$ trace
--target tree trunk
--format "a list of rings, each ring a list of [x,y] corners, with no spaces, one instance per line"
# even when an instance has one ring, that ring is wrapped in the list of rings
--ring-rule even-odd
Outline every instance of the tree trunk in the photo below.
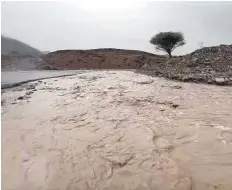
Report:
[[[172,58],[171,51],[168,51],[168,54],[169,58]]]

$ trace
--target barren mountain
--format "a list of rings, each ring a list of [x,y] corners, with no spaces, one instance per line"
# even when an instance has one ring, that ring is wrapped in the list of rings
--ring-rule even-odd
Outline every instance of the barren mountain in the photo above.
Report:
[[[43,55],[44,54],[40,51],[18,40],[3,36],[1,36],[1,47],[2,53],[0,54],[7,56],[16,56],[33,57],[39,57]]]
[[[2,70],[6,70],[10,71],[15,70],[28,70],[47,69],[51,69],[51,67],[44,63],[40,57],[44,54],[42,52],[18,40],[10,38],[3,36],[1,36],[1,46],[2,50],[1,57],[1,66]]]

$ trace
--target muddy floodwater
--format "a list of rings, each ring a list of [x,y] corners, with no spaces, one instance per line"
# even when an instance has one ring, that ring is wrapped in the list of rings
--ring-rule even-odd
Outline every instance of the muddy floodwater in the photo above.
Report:
[[[219,86],[175,82],[143,75],[127,71],[94,71],[72,76],[33,82],[20,87],[9,89],[2,92],[2,189],[7,190],[232,190],[232,88]]]

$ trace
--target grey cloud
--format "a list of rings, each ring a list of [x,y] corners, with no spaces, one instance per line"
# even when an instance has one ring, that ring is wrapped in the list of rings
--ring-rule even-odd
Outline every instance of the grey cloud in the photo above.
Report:
[[[160,31],[180,31],[184,32],[186,38],[187,44],[174,52],[177,54],[182,54],[190,52],[198,48],[198,42],[202,41],[205,46],[224,44],[232,44],[232,2],[163,2],[145,1],[142,7],[130,12],[129,9],[127,14],[117,16],[117,10],[115,12],[114,18],[104,13],[87,11],[78,3],[65,1],[58,1],[56,2],[2,2],[2,33],[10,37],[16,38],[30,45],[43,51],[47,50],[52,51],[59,49],[78,49],[101,48],[110,47],[132,49],[137,49],[151,52],[155,52],[154,48],[149,42],[150,37]],[[101,14],[98,20],[98,14]]]

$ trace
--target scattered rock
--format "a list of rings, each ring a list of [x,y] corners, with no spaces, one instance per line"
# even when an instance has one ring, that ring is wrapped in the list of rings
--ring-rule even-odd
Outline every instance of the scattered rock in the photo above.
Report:
[[[108,89],[115,89],[115,87],[108,87]]]
[[[23,86],[28,90],[35,89],[36,84],[35,86],[35,84],[32,84],[28,85]]]
[[[149,65],[145,64],[140,68],[144,69],[148,67],[148,66]]]
[[[215,82],[218,84],[225,84],[227,81],[223,78],[215,78]]]
[[[182,79],[182,81],[186,81],[184,82],[191,81],[193,78],[190,76],[183,76]]]
[[[25,96],[20,96],[19,95],[18,100],[22,100],[25,99]]]
[[[79,79],[87,79],[87,77],[85,76],[79,76]]]
[[[28,91],[30,92],[26,92],[25,95],[30,95],[34,93],[33,91]]]
[[[212,79],[208,79],[207,83],[210,84],[214,83],[213,82],[213,80]]]
[[[154,82],[154,80],[149,80],[145,81],[139,81],[135,83],[142,84],[150,84]]]
[[[183,87],[179,85],[174,85],[176,86],[172,86],[171,88],[176,89],[181,89]]]
[[[167,105],[172,108],[176,108],[180,106],[179,104],[174,103],[170,101],[158,102],[160,101],[156,102],[158,104]]]
[[[176,108],[180,106],[180,105],[173,103],[171,103],[170,106],[174,108]]]
[[[232,81],[226,79],[232,78],[232,45],[222,45],[218,46],[201,48],[189,54],[182,56],[177,56],[172,58],[167,61],[162,63],[148,64],[148,68],[141,70],[137,70],[137,72],[150,75],[152,76],[156,76],[168,78],[173,80],[177,80],[187,82],[206,83],[210,84],[223,85],[232,85]]]

